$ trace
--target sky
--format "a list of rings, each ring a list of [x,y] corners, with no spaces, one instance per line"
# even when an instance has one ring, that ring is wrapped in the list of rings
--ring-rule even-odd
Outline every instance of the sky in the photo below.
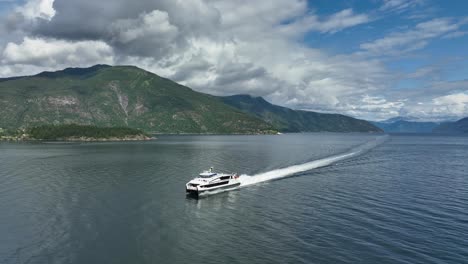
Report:
[[[217,95],[249,94],[262,97],[275,104],[297,109],[344,114],[368,120],[381,120],[401,116],[420,121],[456,120],[468,116],[468,0],[350,0],[346,1],[310,0],[137,0],[0,0],[0,77],[5,77],[35,74],[47,70],[58,70],[70,67],[85,67],[97,64],[122,65],[134,65],[188,86],[197,91]]]

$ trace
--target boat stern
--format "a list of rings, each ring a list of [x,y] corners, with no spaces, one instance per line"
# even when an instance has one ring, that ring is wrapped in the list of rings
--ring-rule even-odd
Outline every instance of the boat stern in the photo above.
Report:
[[[198,184],[194,184],[190,182],[186,184],[186,193],[189,194],[194,194],[198,195]]]

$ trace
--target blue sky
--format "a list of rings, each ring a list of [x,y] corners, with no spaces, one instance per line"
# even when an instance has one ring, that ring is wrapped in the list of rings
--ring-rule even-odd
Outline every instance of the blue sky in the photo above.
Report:
[[[291,0],[249,1],[245,0],[141,0],[137,3],[126,0],[103,0],[98,2],[91,0],[38,0],[10,1],[0,0],[0,63],[0,76],[32,74],[45,70],[55,70],[67,67],[84,67],[99,63],[135,65],[203,92],[219,95],[243,93],[264,97],[271,102],[296,109],[341,113],[364,119],[381,120],[397,116],[409,116],[418,120],[452,120],[468,116],[468,5],[468,1],[402,0],[317,1]]]
[[[392,33],[399,32],[415,27],[418,23],[426,21],[432,18],[445,18],[458,17],[463,18],[468,16],[468,1],[421,1],[417,8],[407,9],[392,13],[381,13],[377,12],[380,6],[379,1],[334,1],[334,5],[330,5],[328,1],[309,1],[309,5],[315,7],[317,11],[323,10],[324,15],[337,12],[346,8],[352,8],[357,12],[366,13],[370,15],[373,21],[335,34],[323,34],[315,32],[306,35],[304,42],[332,53],[351,53],[359,51],[361,43],[367,42],[384,37]],[[421,67],[429,65],[438,65],[450,60],[452,65],[444,65],[447,72],[442,73],[450,80],[459,80],[467,78],[468,68],[468,51],[466,47],[468,43],[468,34],[464,34],[456,39],[450,38],[434,38],[425,47],[410,53],[411,58],[398,56],[385,60],[389,68],[399,71],[410,73]],[[468,28],[465,26],[461,32],[468,33]]]

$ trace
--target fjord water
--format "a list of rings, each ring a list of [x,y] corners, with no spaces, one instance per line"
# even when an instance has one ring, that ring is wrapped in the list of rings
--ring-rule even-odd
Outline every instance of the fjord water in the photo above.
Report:
[[[279,136],[160,136],[158,140],[149,142],[99,143],[0,143],[0,263],[338,263],[468,263],[468,137],[416,135],[393,135],[375,144],[380,136],[369,134],[315,134],[287,134]],[[218,170],[255,176],[270,175],[274,181],[259,182],[233,191],[221,193],[198,200],[185,197],[184,184],[202,170],[211,166]],[[354,152],[364,145],[365,151],[329,162],[322,161]],[[291,173],[285,173],[281,168],[297,168]],[[325,167],[309,165],[319,163]]]

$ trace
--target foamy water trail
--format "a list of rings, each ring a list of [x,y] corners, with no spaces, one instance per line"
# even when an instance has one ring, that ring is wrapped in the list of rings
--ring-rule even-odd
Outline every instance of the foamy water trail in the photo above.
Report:
[[[376,147],[384,142],[388,139],[388,135],[382,135],[384,136],[379,136],[363,144],[353,148],[343,153],[320,159],[301,164],[291,166],[257,174],[252,176],[244,174],[240,176],[241,185],[237,187],[233,187],[232,189],[216,190],[205,192],[199,196],[204,197],[223,192],[230,191],[255,184],[287,177],[295,174],[330,165],[336,162],[360,155]]]
[[[305,163],[288,167],[277,169],[270,171],[250,176],[251,175],[241,175],[241,185],[239,188],[259,183],[277,179],[286,177],[291,176],[295,174],[330,165],[336,162],[353,157],[360,155],[374,148],[387,140],[389,136],[385,135],[384,136],[380,136],[370,141],[356,147],[344,153],[339,154]]]

